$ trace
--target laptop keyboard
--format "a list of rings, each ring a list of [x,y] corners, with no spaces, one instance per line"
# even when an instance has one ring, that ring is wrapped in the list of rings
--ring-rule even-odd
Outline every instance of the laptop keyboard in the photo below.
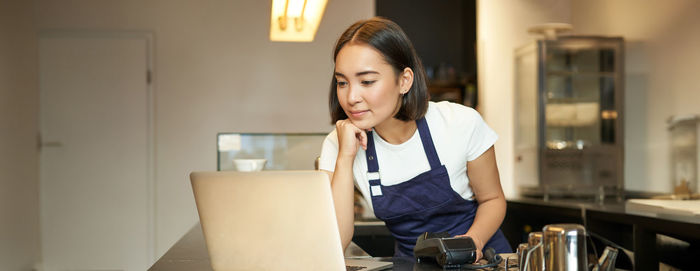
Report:
[[[346,271],[355,271],[364,269],[367,267],[361,266],[346,266]]]

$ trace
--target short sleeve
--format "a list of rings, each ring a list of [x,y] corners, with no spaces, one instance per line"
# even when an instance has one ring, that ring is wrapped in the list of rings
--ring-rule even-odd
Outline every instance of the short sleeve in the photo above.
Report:
[[[469,141],[467,147],[467,161],[473,161],[479,157],[492,146],[494,145],[498,138],[498,136],[494,130],[489,127],[478,112],[470,108],[473,113],[471,118],[473,123],[470,127],[472,127],[472,131],[470,131]]]
[[[322,146],[321,153],[319,161],[319,169],[331,172],[335,171],[335,166],[338,153],[338,144],[337,133],[334,129],[324,140]]]

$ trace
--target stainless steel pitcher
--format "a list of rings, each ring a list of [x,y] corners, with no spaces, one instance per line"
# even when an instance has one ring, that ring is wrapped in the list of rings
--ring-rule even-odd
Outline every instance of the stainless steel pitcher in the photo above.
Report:
[[[544,260],[545,270],[576,271],[588,270],[586,240],[586,232],[584,226],[577,224],[552,224],[543,227]]]
[[[588,270],[588,263],[586,243],[586,233],[585,229],[582,225],[574,224],[551,224],[544,227],[542,232],[533,232],[528,235],[528,243],[523,243],[518,246],[519,268],[520,271],[540,271],[544,270],[551,271],[573,270],[580,271]],[[598,262],[593,264],[593,271],[613,271],[615,267],[615,263],[618,252],[617,249],[607,246],[604,251]]]
[[[531,232],[528,236],[528,247],[533,248],[530,254],[530,259],[528,267],[528,271],[541,271],[545,270],[544,261],[544,256],[542,243],[543,243],[543,232]]]
[[[517,252],[516,252],[518,256],[518,263],[519,271],[525,271],[526,269],[525,267],[528,262],[526,262],[526,258],[529,247],[528,248],[528,243],[522,243],[518,245]]]
[[[593,271],[613,271],[615,270],[615,266],[616,260],[618,253],[618,249],[608,246],[606,246],[606,247],[600,258],[597,263],[597,264],[593,269]]]

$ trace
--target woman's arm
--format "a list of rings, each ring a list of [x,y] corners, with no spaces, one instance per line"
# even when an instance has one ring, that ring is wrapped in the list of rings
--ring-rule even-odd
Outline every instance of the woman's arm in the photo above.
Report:
[[[334,172],[324,171],[329,175],[331,182],[331,187],[335,210],[343,249],[347,248],[351,241],[354,233],[354,192],[353,165],[356,154],[359,147],[366,149],[367,141],[367,133],[356,127],[348,120],[341,120],[336,123],[336,129],[338,136],[339,148],[336,162]]]
[[[471,237],[476,243],[478,250],[478,255],[477,260],[481,258],[483,247],[486,243],[499,228],[505,216],[506,208],[506,203],[504,194],[500,183],[500,179],[495,157],[494,147],[493,146],[476,159],[467,163],[467,172],[471,188],[474,193],[476,199],[479,204],[474,221],[471,227],[465,235]]]
[[[354,207],[352,167],[350,167],[349,176],[343,166],[338,166],[339,160],[336,164],[335,172],[325,171],[330,177],[332,194],[336,216],[340,234],[341,244],[344,250],[346,249],[352,239],[354,232]]]

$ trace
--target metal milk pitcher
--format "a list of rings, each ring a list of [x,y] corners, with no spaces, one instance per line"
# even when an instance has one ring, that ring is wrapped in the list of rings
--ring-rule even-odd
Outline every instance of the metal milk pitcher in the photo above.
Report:
[[[544,261],[545,270],[570,271],[579,271],[588,270],[586,240],[586,232],[584,226],[577,224],[550,224],[543,227]]]
[[[520,245],[519,243],[517,250],[519,271],[525,271],[528,269],[525,267],[528,262],[526,262],[526,258],[528,250],[529,250],[528,243],[521,243]]]
[[[597,263],[592,270],[595,271],[613,271],[615,270],[615,266],[616,260],[618,253],[618,249],[608,246],[606,246],[606,247],[600,258]]]
[[[544,270],[543,247],[542,240],[543,242],[543,236],[542,232],[531,232],[528,236],[528,243],[523,243],[518,246],[519,271],[540,271]]]
[[[530,260],[528,266],[528,271],[541,271],[545,270],[544,264],[543,241],[543,232],[531,232],[528,236],[528,247],[533,249],[530,253]]]

